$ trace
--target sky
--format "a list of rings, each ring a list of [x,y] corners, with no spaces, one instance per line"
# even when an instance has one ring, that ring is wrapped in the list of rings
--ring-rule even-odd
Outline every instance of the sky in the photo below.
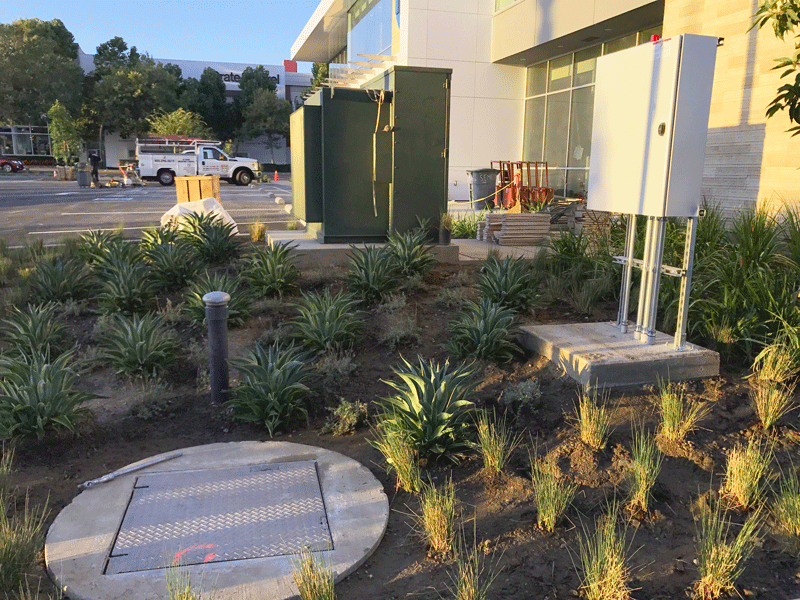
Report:
[[[291,57],[291,47],[321,0],[136,0],[131,2],[103,0],[0,0],[0,23],[9,23],[22,18],[60,19],[86,54],[94,54],[97,46],[116,36],[122,37],[129,47],[135,46],[140,53],[147,52],[152,58],[211,61],[271,65],[280,65]],[[299,63],[300,72],[310,72],[311,63]]]

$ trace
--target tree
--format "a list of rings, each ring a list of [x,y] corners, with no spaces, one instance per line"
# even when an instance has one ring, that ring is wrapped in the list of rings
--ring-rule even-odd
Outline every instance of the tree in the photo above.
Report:
[[[150,125],[150,133],[156,135],[184,135],[201,138],[207,138],[211,136],[211,132],[200,115],[187,111],[182,108],[179,108],[169,114],[159,110],[147,119]]]
[[[213,68],[207,67],[203,72],[199,80],[189,78],[184,83],[184,91],[180,99],[180,106],[187,110],[199,114],[212,130],[217,138],[221,140],[233,138],[235,129],[230,107],[227,103],[225,94],[226,90],[225,85],[220,76]]]
[[[0,24],[0,121],[9,124],[44,124],[44,115],[57,99],[69,110],[76,110],[80,104],[83,74],[77,62],[78,48],[72,35],[58,18],[48,22],[37,19],[22,19],[9,24]]]
[[[322,62],[315,62],[312,66],[312,73],[311,88],[319,88],[329,76],[329,64]]]
[[[52,145],[52,155],[56,158],[68,162],[71,156],[74,156],[80,153],[81,142],[76,123],[63,105],[57,100],[47,113],[49,124],[49,128]]]
[[[262,89],[256,91],[250,105],[245,109],[244,122],[241,132],[242,137],[254,138],[265,135],[272,154],[272,158],[274,163],[274,145],[277,140],[289,135],[289,118],[292,112],[292,105],[288,101],[278,98],[276,93]]]
[[[136,67],[139,63],[141,56],[138,52],[135,46],[128,49],[127,43],[118,35],[108,41],[101,44],[96,48],[96,53],[93,60],[95,68],[95,73],[98,79],[109,72],[113,72],[121,68],[128,67]]]
[[[794,35],[796,40],[793,55],[776,59],[775,70],[782,69],[781,79],[787,78],[788,82],[778,88],[778,93],[768,106],[766,114],[769,119],[779,111],[787,109],[789,121],[795,125],[789,129],[795,135],[800,134],[800,32]],[[792,34],[800,28],[800,0],[763,0],[755,14],[753,27],[761,28],[768,24],[772,25],[776,37],[784,40],[787,33]]]

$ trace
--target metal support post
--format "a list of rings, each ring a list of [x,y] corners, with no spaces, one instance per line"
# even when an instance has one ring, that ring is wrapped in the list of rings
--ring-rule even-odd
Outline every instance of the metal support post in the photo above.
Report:
[[[630,291],[632,278],[634,249],[636,233],[636,214],[631,214],[627,216],[626,245],[626,253],[620,293],[620,303],[617,324],[623,334],[628,332],[628,321],[630,297]]]
[[[686,343],[689,304],[690,300],[691,279],[693,271],[694,253],[695,249],[698,217],[687,217],[686,241],[683,262],[684,273],[681,280],[681,284],[674,345],[677,351],[684,350]]]
[[[203,299],[208,327],[209,362],[211,397],[212,403],[222,403],[226,398],[229,386],[227,326],[228,304],[231,298],[229,294],[217,291],[204,294]]]
[[[647,317],[646,340],[647,344],[651,345],[655,343],[657,311],[659,295],[659,289],[663,257],[666,217],[657,217],[655,228],[653,254],[653,258],[651,268],[651,273],[649,297],[649,305],[647,308],[648,319]]]
[[[649,286],[649,277],[650,273],[649,266],[651,261],[652,247],[652,243],[653,217],[647,216],[647,222],[645,240],[640,282],[639,299],[637,310],[637,320],[634,337],[638,340],[644,341],[645,332],[644,323],[646,316],[646,307],[648,303],[647,293]]]

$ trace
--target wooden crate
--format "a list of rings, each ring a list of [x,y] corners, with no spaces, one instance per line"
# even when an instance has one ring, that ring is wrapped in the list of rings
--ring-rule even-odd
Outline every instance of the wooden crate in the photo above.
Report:
[[[175,183],[177,199],[177,203],[190,202],[212,197],[221,203],[220,190],[220,175],[212,175],[210,176],[187,176],[175,177]]]

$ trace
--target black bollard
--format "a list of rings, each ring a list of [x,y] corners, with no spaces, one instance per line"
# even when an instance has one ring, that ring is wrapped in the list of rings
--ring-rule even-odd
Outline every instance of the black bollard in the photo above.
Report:
[[[228,310],[227,306],[230,299],[229,294],[217,291],[204,294],[203,299],[205,306],[206,318],[208,325],[208,338],[211,398],[212,403],[221,403],[226,400],[229,385],[228,366],[227,323]]]

